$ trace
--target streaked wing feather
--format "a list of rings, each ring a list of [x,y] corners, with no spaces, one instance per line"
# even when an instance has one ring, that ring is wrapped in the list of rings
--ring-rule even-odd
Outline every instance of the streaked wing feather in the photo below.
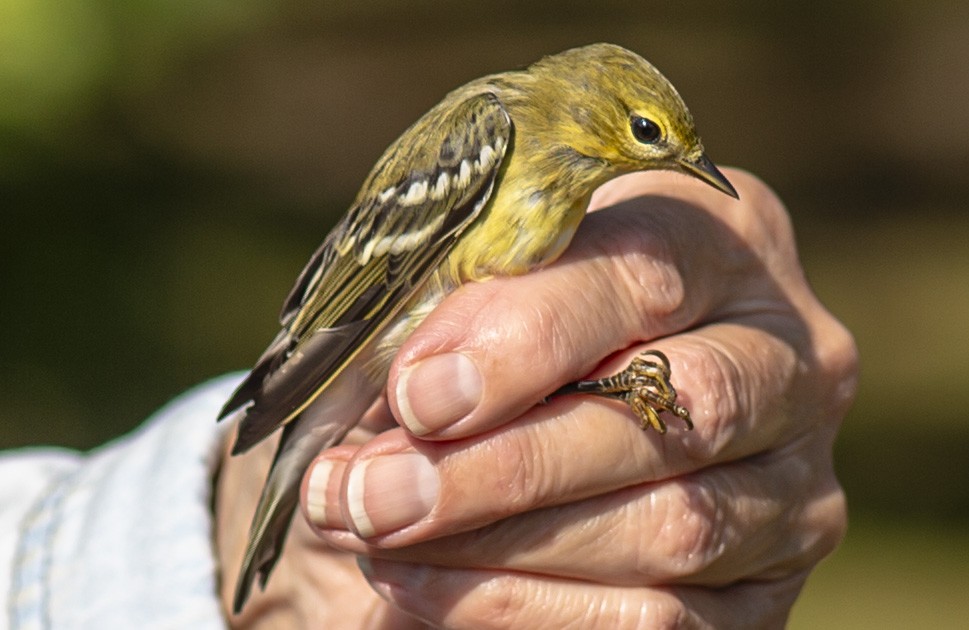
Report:
[[[280,319],[286,328],[263,356],[223,410],[223,417],[250,400],[254,403],[246,409],[234,451],[246,450],[299,413],[400,310],[441,263],[463,231],[473,222],[489,199],[511,138],[512,124],[497,97],[485,91],[447,109],[435,108],[403,135],[382,158],[363,187],[368,194],[360,197],[310,260],[287,299]],[[440,144],[424,140],[438,126],[453,130]],[[447,185],[434,188],[446,175]]]

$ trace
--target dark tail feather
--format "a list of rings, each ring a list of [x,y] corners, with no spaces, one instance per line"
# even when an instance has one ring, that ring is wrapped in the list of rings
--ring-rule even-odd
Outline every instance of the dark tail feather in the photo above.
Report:
[[[283,454],[290,436],[295,427],[295,423],[291,423],[285,427],[276,457],[270,470],[252,521],[248,541],[236,586],[236,590],[233,603],[233,611],[237,614],[241,611],[249,596],[254,582],[258,576],[260,588],[264,589],[269,576],[280,556],[298,501],[300,484],[281,477],[286,477],[285,470],[282,475],[277,474],[277,466]]]
[[[293,515],[297,508],[302,477],[312,461],[321,451],[342,440],[379,393],[382,383],[376,382],[359,366],[352,365],[342,372],[327,390],[297,417],[284,426],[280,442],[252,521],[247,545],[236,588],[233,609],[237,614],[245,604],[257,576],[263,588],[280,555]]]

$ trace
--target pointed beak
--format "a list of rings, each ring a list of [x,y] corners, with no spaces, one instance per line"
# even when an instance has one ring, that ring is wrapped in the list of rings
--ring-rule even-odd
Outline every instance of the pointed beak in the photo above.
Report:
[[[684,171],[689,174],[712,186],[718,190],[736,199],[740,199],[738,193],[728,180],[705,154],[701,154],[699,158],[693,161],[684,160],[679,162]]]

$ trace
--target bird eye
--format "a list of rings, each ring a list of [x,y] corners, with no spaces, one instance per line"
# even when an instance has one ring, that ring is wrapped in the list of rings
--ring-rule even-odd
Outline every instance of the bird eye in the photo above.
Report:
[[[644,144],[651,144],[657,141],[661,135],[660,127],[654,122],[648,119],[638,116],[631,117],[631,127],[634,137],[640,142]]]

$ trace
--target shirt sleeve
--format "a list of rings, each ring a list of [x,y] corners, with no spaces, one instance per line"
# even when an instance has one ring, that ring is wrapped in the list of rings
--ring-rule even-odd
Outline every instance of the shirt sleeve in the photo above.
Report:
[[[0,615],[6,614],[12,629],[107,628],[224,628],[225,624],[217,593],[217,567],[213,543],[212,486],[227,424],[214,422],[220,408],[241,376],[231,375],[200,386],[167,405],[133,433],[87,454],[51,449],[31,449],[0,455]]]

